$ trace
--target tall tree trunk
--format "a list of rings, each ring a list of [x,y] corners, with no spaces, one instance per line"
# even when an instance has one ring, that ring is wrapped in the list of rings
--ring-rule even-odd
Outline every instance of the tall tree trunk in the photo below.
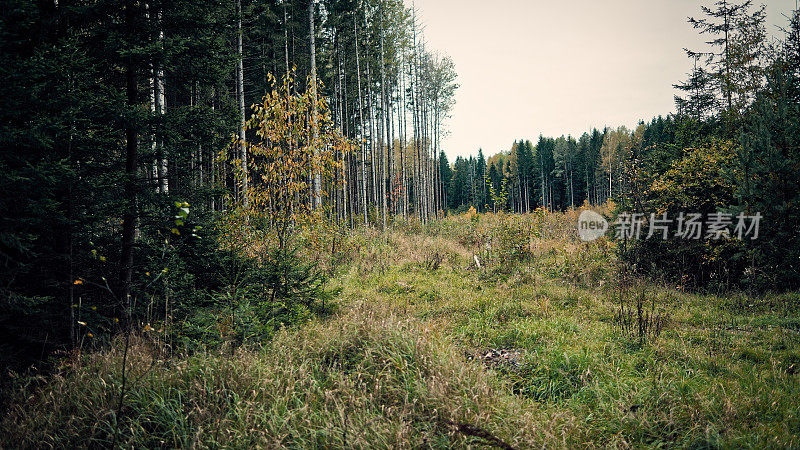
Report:
[[[126,203],[122,226],[120,269],[120,283],[118,312],[124,319],[129,319],[129,310],[134,259],[133,250],[134,250],[138,211],[138,196],[135,182],[136,177],[138,150],[138,125],[137,120],[133,114],[137,107],[138,96],[137,75],[137,64],[133,55],[127,55],[125,63],[126,93],[126,104],[130,117],[126,118],[125,129],[126,143],[124,196]],[[135,28],[136,12],[133,0],[127,0],[125,4],[125,26],[127,35],[132,38],[135,34]]]
[[[438,98],[434,105],[434,119],[433,128],[434,146],[433,150],[434,160],[434,167],[435,193],[436,197],[435,202],[435,213],[438,218],[438,212],[443,209],[442,206],[442,202],[443,194],[441,188],[441,176],[439,156],[440,152],[439,144],[439,109]]]
[[[547,207],[545,190],[545,186],[546,182],[545,179],[544,166],[542,157],[541,152],[544,150],[541,148],[537,149],[537,153],[539,153],[540,171],[541,197],[542,195],[542,207],[546,209]],[[540,143],[544,145],[540,139]]]
[[[309,28],[311,85],[312,93],[312,132],[314,145],[313,152],[315,164],[318,164],[319,152],[316,145],[318,138],[317,109],[317,85],[316,62],[315,36],[314,15],[314,0],[309,0],[308,12]],[[315,168],[313,175],[313,200],[312,205],[314,209],[318,209],[322,206],[321,187],[321,176],[318,168]]]
[[[366,227],[368,225],[367,206],[367,183],[366,160],[366,154],[364,134],[364,127],[363,108],[360,63],[358,40],[359,35],[357,25],[355,14],[353,15],[353,21],[355,44],[356,70],[358,97],[359,123],[359,131],[360,137],[359,144],[361,160],[362,183],[361,188],[362,197],[361,202],[364,224]]]
[[[395,132],[394,112],[395,106],[393,101],[394,99],[394,90],[397,83],[397,78],[395,78],[390,86],[389,93],[387,98],[388,102],[388,109],[389,117],[388,124],[389,128],[390,146],[388,155],[389,159],[389,166],[388,170],[389,180],[389,187],[391,194],[391,198],[390,209],[392,214],[399,214],[398,205],[397,190],[395,185],[396,173],[397,171],[395,165],[395,143],[396,145]]]
[[[246,133],[246,115],[244,99],[243,62],[243,48],[242,11],[241,0],[237,0],[237,22],[238,26],[237,39],[237,48],[238,52],[236,73],[237,71],[237,91],[238,97],[239,119],[238,136],[239,134],[239,153],[241,176],[242,176],[240,197],[242,204],[245,208],[249,206],[249,190]]]
[[[167,178],[168,162],[163,152],[163,116],[165,112],[164,71],[160,64],[160,59],[163,55],[164,32],[161,20],[161,9],[155,9],[151,12],[148,4],[146,4],[146,17],[153,22],[152,26],[157,30],[156,45],[159,51],[151,66],[151,89],[150,93],[151,105],[151,113],[157,118],[155,130],[152,136],[151,149],[154,157],[153,172],[156,183],[156,191],[162,194],[167,193],[169,188]]]
[[[339,127],[344,136],[349,137],[347,126],[347,98],[345,72],[342,67],[341,52],[341,44],[337,29],[336,36],[336,47],[337,75],[339,107],[338,111]],[[342,221],[347,224],[351,217],[350,211],[347,209],[352,207],[349,198],[349,187],[351,184],[349,178],[350,171],[348,155],[343,150],[341,154],[342,166],[341,200],[342,202]],[[348,225],[352,226],[352,222]]]
[[[380,69],[381,71],[381,89],[382,119],[381,127],[386,127],[382,134],[385,136],[386,148],[386,152],[383,151],[383,139],[381,142],[381,181],[382,228],[385,232],[387,221],[387,202],[386,181],[387,175],[386,171],[387,163],[387,153],[389,152],[390,142],[388,121],[386,93],[385,61],[384,48],[383,23],[381,23],[380,45],[381,49],[380,55],[381,61]]]
[[[724,12],[724,35],[725,75],[725,89],[726,93],[728,110],[727,111],[727,124],[728,132],[732,134],[732,94],[730,68],[731,64],[729,50],[730,39],[729,34],[730,22],[731,18],[729,12],[726,0],[722,0],[722,4]]]
[[[405,75],[405,55],[403,55],[403,60],[400,64],[400,102],[399,121],[401,133],[400,138],[400,159],[401,171],[402,207],[404,220],[408,218],[408,193],[406,167],[406,151],[407,129],[407,114]]]
[[[415,161],[413,187],[414,185],[414,211],[420,221],[424,221],[423,204],[423,190],[422,186],[423,182],[421,135],[420,112],[417,74],[416,53],[413,64],[412,81],[412,103],[413,109],[412,114],[414,141],[414,155]]]
[[[373,100],[372,91],[371,69],[369,59],[369,53],[367,50],[367,101],[369,114],[370,142],[369,148],[370,152],[371,169],[372,187],[371,191],[373,204],[376,210],[376,220],[377,218],[378,196],[378,178],[376,160],[376,149],[375,151],[377,128],[379,125],[375,123],[376,106]]]
[[[288,24],[288,18],[286,4],[287,0],[283,0],[283,15],[284,37],[284,50],[285,68],[285,72],[287,76],[290,74],[289,57],[289,47]]]

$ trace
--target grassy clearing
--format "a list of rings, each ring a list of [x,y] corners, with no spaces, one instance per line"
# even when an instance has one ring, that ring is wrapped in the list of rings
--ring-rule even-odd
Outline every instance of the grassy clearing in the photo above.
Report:
[[[331,287],[342,288],[335,317],[279,333],[273,341],[245,349],[211,351],[178,358],[165,358],[146,336],[135,338],[129,362],[131,386],[119,424],[119,442],[127,446],[167,447],[180,446],[250,448],[254,446],[339,447],[357,448],[507,446],[516,448],[670,446],[711,447],[800,447],[800,374],[800,294],[791,293],[753,298],[738,293],[720,296],[689,293],[675,287],[620,276],[616,271],[612,245],[604,241],[581,244],[571,232],[577,213],[521,216],[463,215],[427,225],[400,223],[385,234],[366,229],[324,242],[315,237],[316,255],[333,261]],[[57,374],[44,379],[18,379],[11,410],[3,421],[0,446],[107,446],[113,433],[121,364],[120,342],[111,350],[66,360]],[[642,337],[619,326],[620,304],[635,310],[636,298],[642,298],[645,312],[666,318],[662,330]],[[513,361],[483,359],[497,349],[507,351]]]

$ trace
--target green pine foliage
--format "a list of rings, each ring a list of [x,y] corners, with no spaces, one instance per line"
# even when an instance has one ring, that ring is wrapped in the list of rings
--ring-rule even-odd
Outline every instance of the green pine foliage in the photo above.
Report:
[[[760,240],[747,242],[747,250],[739,257],[748,263],[749,271],[744,274],[743,281],[760,289],[772,289],[800,286],[800,236],[797,232],[800,216],[800,181],[797,175],[800,168],[800,84],[796,62],[794,66],[784,59],[779,59],[771,67],[767,77],[767,88],[759,94],[745,122],[741,137],[742,144],[737,156],[738,168],[744,180],[737,185],[735,206],[737,210],[752,214],[759,211],[763,216]]]

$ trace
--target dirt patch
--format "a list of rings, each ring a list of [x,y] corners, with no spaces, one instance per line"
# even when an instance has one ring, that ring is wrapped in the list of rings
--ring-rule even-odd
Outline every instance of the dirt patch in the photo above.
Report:
[[[467,360],[472,361],[481,361],[486,367],[495,368],[501,367],[506,368],[517,368],[521,367],[523,358],[523,352],[521,349],[510,348],[506,349],[484,349],[466,353]]]

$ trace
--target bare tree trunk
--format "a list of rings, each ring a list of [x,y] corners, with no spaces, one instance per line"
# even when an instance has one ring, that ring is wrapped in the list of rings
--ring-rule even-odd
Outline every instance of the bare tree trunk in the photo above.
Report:
[[[547,207],[545,189],[546,183],[544,169],[543,160],[541,154],[542,149],[538,149],[537,152],[539,153],[540,165],[540,181],[541,187],[542,203],[542,207],[546,209]]]
[[[193,187],[203,187],[204,183],[203,152],[202,138],[198,139],[196,154],[192,156],[190,171],[193,175],[192,180]],[[193,92],[191,102],[191,107],[196,107],[200,105],[200,91],[199,82],[195,81],[193,88]]]
[[[153,165],[153,172],[156,183],[156,191],[163,194],[168,192],[168,184],[167,177],[168,163],[163,153],[163,116],[165,112],[164,73],[158,62],[153,61],[151,68],[150,91],[151,107],[151,111],[154,116],[158,118],[156,128],[152,136],[151,149],[155,158]],[[147,18],[154,22],[153,26],[159,30],[156,39],[158,50],[163,50],[164,33],[161,21],[161,10],[156,10],[150,11],[149,5],[145,4]]]
[[[309,28],[311,85],[312,93],[312,130],[314,146],[313,151],[315,164],[318,164],[319,153],[316,144],[318,137],[317,110],[317,85],[316,62],[315,36],[314,15],[314,0],[309,0],[308,12]],[[321,187],[321,176],[318,168],[315,168],[313,175],[313,200],[312,205],[313,209],[318,209],[322,206]]]
[[[338,91],[339,107],[337,116],[339,119],[339,126],[344,136],[349,136],[347,128],[347,106],[346,81],[341,59],[341,44],[337,38],[336,45],[337,73]],[[343,150],[341,155],[342,163],[342,174],[341,193],[342,209],[341,214],[344,223],[347,223],[351,216],[348,209],[351,204],[349,201],[349,190],[350,182],[349,177],[350,171],[348,155]]]
[[[427,96],[429,93],[427,89],[427,85],[423,83],[423,90],[424,96],[422,120],[423,118],[423,140],[425,161],[425,204],[426,222],[432,217],[433,207],[432,174],[431,164],[432,160],[430,153],[431,151],[430,127],[429,104]],[[424,54],[424,46],[423,48],[423,56]]]
[[[407,131],[406,110],[407,106],[406,102],[405,81],[405,69],[404,71],[405,58],[404,58],[400,65],[400,126],[401,133],[400,138],[400,159],[401,171],[402,207],[404,220],[408,218],[408,193],[406,167],[406,147]]]
[[[329,56],[330,67],[335,67],[333,74],[333,113],[335,127],[344,135],[343,120],[343,108],[341,94],[341,68],[338,53],[338,34],[334,27],[333,34],[333,50]],[[333,185],[330,187],[335,205],[335,212],[337,223],[341,223],[344,218],[344,194],[339,187],[344,186],[345,174],[345,164],[344,153],[343,151],[336,157],[341,157],[341,171],[335,174]]]
[[[421,191],[421,168],[420,147],[419,114],[416,78],[416,55],[414,55],[411,64],[410,81],[411,85],[410,87],[412,112],[412,141],[413,145],[412,160],[412,168],[413,208],[414,215],[416,215],[418,220],[422,221],[422,214],[420,206],[422,202]]]
[[[283,3],[283,9],[284,41],[284,47],[285,67],[286,75],[288,76],[290,72],[289,59],[289,52],[288,48],[289,44],[288,29],[288,18],[286,6],[286,0]]]
[[[240,120],[238,132],[239,136],[239,154],[241,174],[242,179],[241,184],[241,200],[242,204],[245,208],[249,206],[248,197],[249,186],[248,177],[247,149],[246,134],[246,116],[244,98],[243,63],[243,46],[242,11],[241,0],[237,0],[237,17],[238,21],[237,44],[238,51],[237,66],[237,83],[238,103]]]
[[[395,130],[394,114],[395,106],[393,101],[394,99],[394,89],[397,84],[397,80],[395,77],[389,91],[388,100],[389,121],[388,122],[389,128],[390,146],[388,155],[389,159],[389,172],[388,176],[389,180],[389,185],[391,196],[390,210],[393,215],[399,213],[398,205],[400,204],[396,194],[397,192],[395,185],[396,172],[395,161],[396,156],[395,151],[396,142],[395,135],[396,128]]]
[[[376,210],[376,220],[377,218],[378,196],[378,181],[377,176],[378,169],[376,159],[376,142],[377,126],[375,122],[376,109],[373,99],[371,74],[371,70],[369,58],[369,53],[367,50],[367,101],[370,139],[369,151],[370,149],[371,175],[371,186],[372,202]]]
[[[359,120],[359,126],[360,140],[359,144],[361,160],[362,182],[361,191],[362,195],[361,202],[363,217],[365,227],[368,223],[367,210],[367,180],[364,132],[364,126],[363,109],[361,79],[359,50],[358,43],[358,30],[355,15],[353,15],[353,22],[355,42],[357,82],[358,98]]]
[[[217,187],[217,171],[216,162],[215,158],[211,155],[209,155],[209,181],[211,185],[215,188]],[[210,100],[212,112],[216,110],[215,98],[216,98],[215,88],[212,86],[210,94]],[[218,206],[215,195],[212,195],[210,199],[210,207],[211,211],[217,211],[217,206]]]
[[[126,118],[125,129],[126,141],[124,194],[126,205],[122,223],[120,270],[120,281],[121,287],[118,307],[120,315],[128,319],[130,297],[134,258],[133,253],[138,212],[138,197],[135,184],[138,154],[138,133],[137,124],[134,117]],[[136,107],[138,99],[138,89],[136,75],[137,70],[136,63],[133,56],[128,55],[125,62],[126,92],[126,105],[131,111]],[[125,22],[126,32],[130,35],[134,34],[135,13],[133,0],[127,0],[125,4]]]
[[[438,124],[438,107],[435,107],[434,113],[433,132],[433,141],[434,139],[433,154],[434,190],[435,201],[434,204],[434,212],[437,218],[441,207],[442,196],[441,187],[440,170],[439,163],[440,165],[439,154],[440,150],[439,147]]]
[[[418,84],[417,62],[415,53],[415,58],[413,70],[412,103],[413,101],[414,140],[416,164],[415,172],[416,180],[414,180],[415,196],[415,202],[414,209],[419,220],[424,222],[424,192],[423,185],[424,181],[423,174],[423,159],[421,115],[420,98]]]
[[[436,199],[436,204],[435,212],[438,216],[439,211],[443,210],[442,204],[443,200],[443,192],[441,187],[442,183],[439,157],[441,149],[440,150],[439,121],[439,106],[438,99],[435,103],[434,118],[434,132],[433,130],[434,138],[434,172]]]
[[[385,65],[383,25],[381,22],[380,48],[381,47],[380,57],[381,59],[381,98],[382,120],[381,127],[385,127],[385,131],[381,134],[385,134],[386,152],[383,151],[383,138],[381,141],[381,190],[380,190],[382,198],[381,202],[382,206],[382,230],[385,231],[387,222],[387,202],[386,181],[387,175],[386,171],[387,165],[387,154],[390,150],[390,143],[388,118],[387,109],[388,102],[386,98],[386,88]]]

